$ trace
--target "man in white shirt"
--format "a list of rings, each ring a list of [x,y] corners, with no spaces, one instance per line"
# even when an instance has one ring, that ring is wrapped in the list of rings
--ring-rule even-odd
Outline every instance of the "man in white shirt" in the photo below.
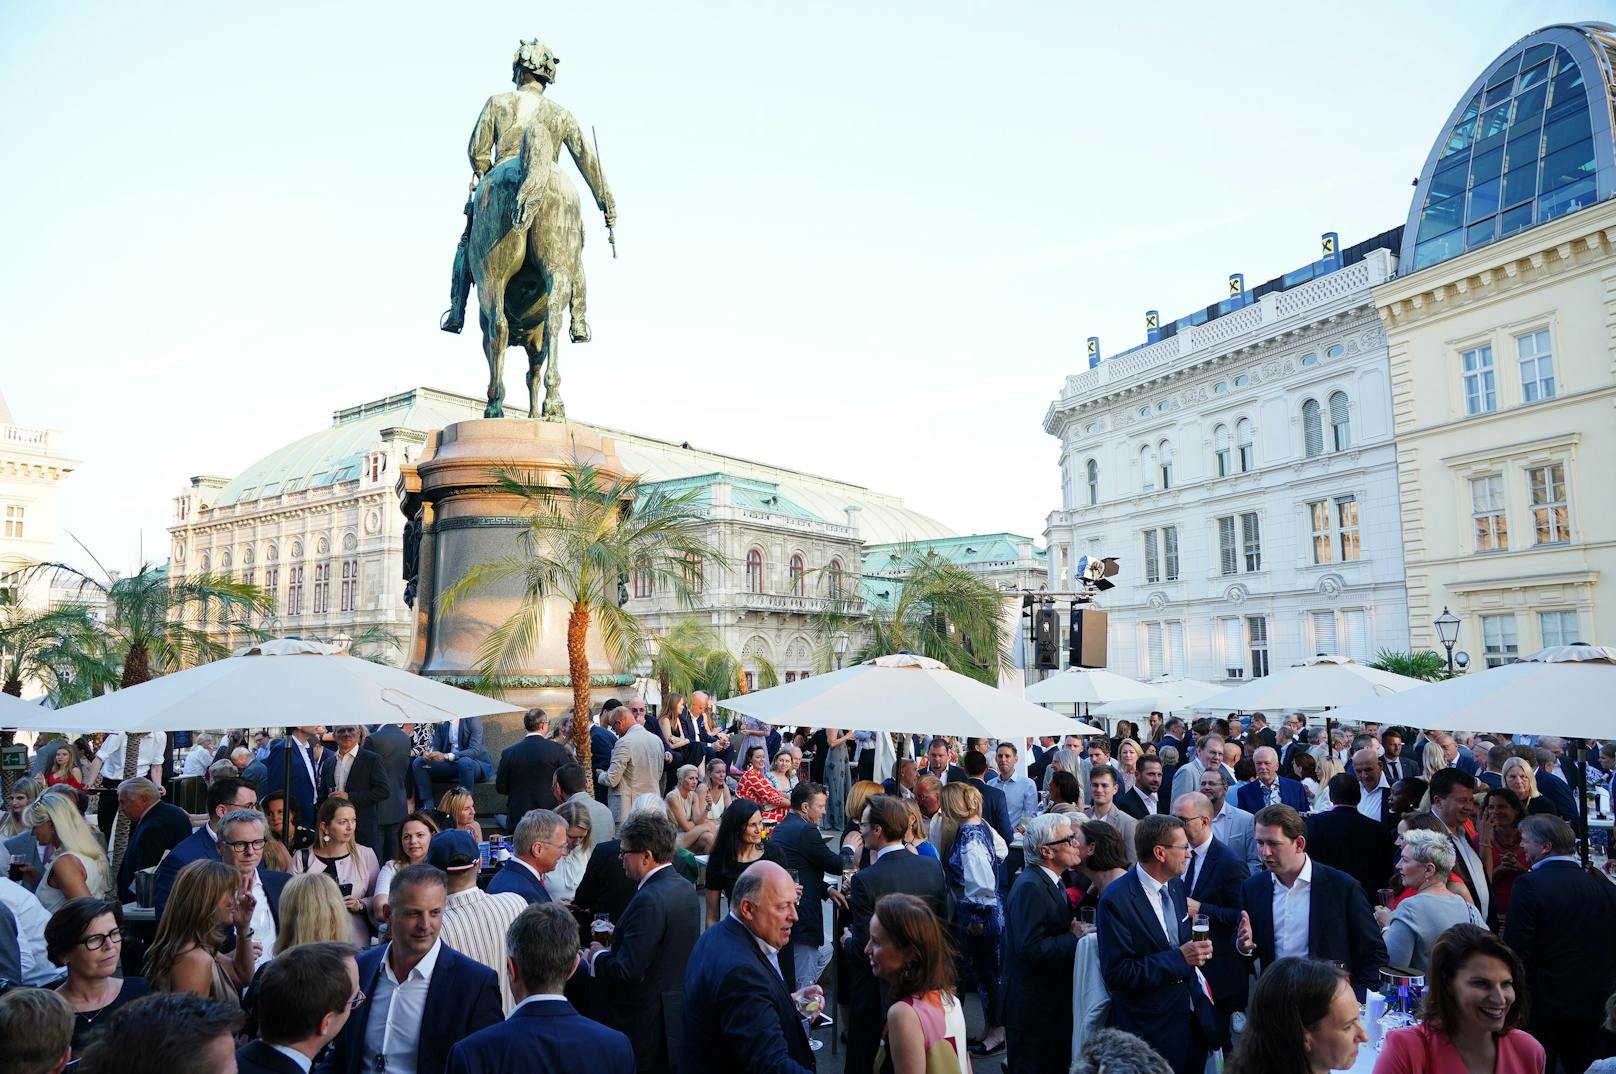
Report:
[[[1385,775],[1380,755],[1371,748],[1365,747],[1353,755],[1353,771],[1360,785],[1361,794],[1357,808],[1359,813],[1377,822],[1385,820],[1385,802],[1391,786]]]
[[[523,896],[514,892],[490,894],[477,887],[480,858],[478,845],[469,833],[458,829],[434,834],[429,845],[426,863],[445,872],[448,878],[446,899],[440,934],[441,941],[458,952],[499,973],[502,1010],[507,1013],[514,1006],[505,947],[505,931],[528,904]]]
[[[1090,818],[1104,822],[1117,829],[1123,840],[1128,860],[1131,864],[1136,861],[1134,842],[1136,820],[1116,806],[1114,800],[1117,788],[1116,771],[1108,764],[1098,763],[1091,769],[1089,782],[1091,803],[1086,812]]]
[[[343,1030],[352,1009],[362,1000],[354,949],[346,944],[323,942],[294,946],[270,964],[255,986],[259,1002],[259,1038],[241,1048],[236,1060],[241,1074],[266,1074],[287,1069],[278,1056],[290,1061],[303,1074],[310,1072],[315,1056]]]
[[[12,982],[38,988],[57,978],[61,972],[48,958],[45,929],[50,917],[33,893],[23,886],[0,876],[0,904],[7,910],[15,929],[14,937],[0,938],[0,952],[15,944],[18,960],[18,977]]]
[[[266,840],[267,822],[265,815],[255,809],[239,809],[226,814],[219,824],[217,835],[220,860],[237,871],[243,887],[249,888],[255,901],[250,927],[250,941],[259,946],[254,966],[261,966],[272,959],[277,933],[277,919],[280,890],[290,877],[284,873],[265,873],[261,867]],[[270,878],[273,889],[273,901],[265,883],[266,877]]]

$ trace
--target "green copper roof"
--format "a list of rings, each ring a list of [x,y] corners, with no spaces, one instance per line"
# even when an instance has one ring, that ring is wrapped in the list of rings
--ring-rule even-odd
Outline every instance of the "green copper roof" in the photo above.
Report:
[[[907,548],[909,556],[920,556],[932,552],[957,565],[965,566],[998,563],[1014,563],[1024,557],[1022,546],[1028,546],[1031,557],[1042,562],[1047,556],[1046,550],[1038,547],[1030,537],[1009,533],[993,533],[938,538],[908,542]],[[863,570],[866,574],[879,574],[883,572],[904,569],[902,565],[906,558],[903,543],[867,544],[864,555]]]
[[[740,477],[720,472],[715,472],[664,481],[646,483],[641,487],[648,491],[657,490],[673,495],[697,489],[695,502],[710,505],[712,501],[712,486],[720,482],[729,483],[731,505],[746,510],[766,512],[809,520],[845,525],[845,520],[822,519],[785,496],[777,483]]]

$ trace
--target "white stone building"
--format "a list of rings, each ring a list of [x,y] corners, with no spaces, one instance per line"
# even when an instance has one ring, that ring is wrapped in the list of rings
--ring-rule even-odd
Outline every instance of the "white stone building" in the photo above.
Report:
[[[1045,429],[1061,441],[1061,506],[1047,518],[1049,588],[1071,589],[1071,570],[1083,553],[1119,557],[1123,571],[1096,605],[1109,612],[1109,667],[1130,676],[1183,675],[1224,683],[1259,676],[1322,652],[1369,660],[1378,649],[1409,646],[1387,351],[1371,288],[1395,274],[1396,230],[1338,254],[1331,234],[1322,260],[1248,291],[1239,277],[1231,278],[1230,299],[1158,330],[1149,314],[1151,341],[1070,376],[1046,416]]]
[[[43,577],[25,581],[18,574],[34,564],[55,559],[54,547],[57,534],[57,503],[59,483],[80,465],[65,455],[60,431],[16,423],[4,398],[0,395],[0,595],[28,607],[43,610],[51,603],[50,581]]]

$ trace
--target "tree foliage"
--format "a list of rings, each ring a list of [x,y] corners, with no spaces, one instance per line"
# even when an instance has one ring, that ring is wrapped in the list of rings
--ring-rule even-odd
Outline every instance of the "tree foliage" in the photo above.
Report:
[[[1405,651],[1382,649],[1368,665],[1372,668],[1426,681],[1437,681],[1449,678],[1446,657],[1431,650]]]

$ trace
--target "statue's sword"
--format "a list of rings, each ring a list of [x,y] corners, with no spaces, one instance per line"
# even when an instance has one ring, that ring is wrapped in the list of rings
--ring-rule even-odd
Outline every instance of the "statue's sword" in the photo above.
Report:
[[[601,156],[598,146],[598,136],[592,124],[591,132],[597,168],[597,172],[600,176],[604,185],[603,167],[601,161]],[[617,258],[617,249],[615,243],[615,237],[613,225],[608,221],[608,238],[612,251],[613,260]]]

